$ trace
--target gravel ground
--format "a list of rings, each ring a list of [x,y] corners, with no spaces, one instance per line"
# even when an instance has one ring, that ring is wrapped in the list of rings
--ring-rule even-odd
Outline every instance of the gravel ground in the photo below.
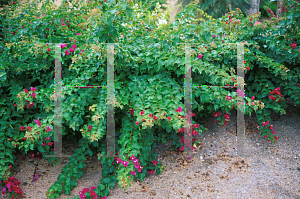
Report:
[[[262,138],[261,133],[257,128],[258,124],[254,116],[245,115],[245,157],[241,158],[236,156],[236,122],[236,111],[231,112],[230,122],[225,127],[221,127],[214,123],[214,118],[204,118],[197,122],[209,129],[199,136],[200,144],[197,149],[193,152],[191,161],[178,152],[168,151],[171,143],[163,144],[158,144],[157,150],[159,160],[168,165],[160,175],[153,174],[147,177],[142,182],[138,180],[133,182],[131,186],[125,191],[117,186],[115,189],[111,190],[109,198],[115,199],[120,198],[148,199],[153,198],[255,198],[300,198],[300,134],[299,127],[300,115],[296,114],[300,109],[290,104],[286,111],[288,114],[291,110],[291,115],[271,116],[277,120],[273,122],[275,134],[279,137],[278,142],[272,145]],[[59,164],[54,166],[43,160],[30,159],[28,154],[23,162],[18,154],[17,167],[13,172],[14,176],[21,182],[20,187],[25,193],[25,198],[40,199],[46,199],[45,193],[56,180],[61,170],[68,162],[68,158],[61,158]],[[63,194],[59,199],[73,198],[85,187],[97,186],[101,179],[101,167],[96,155],[86,161],[85,174],[77,181],[78,185],[72,190],[70,195]],[[77,144],[64,140],[63,153],[71,155]],[[36,173],[40,175],[37,181],[32,182],[33,177]],[[0,198],[9,198],[0,194]]]

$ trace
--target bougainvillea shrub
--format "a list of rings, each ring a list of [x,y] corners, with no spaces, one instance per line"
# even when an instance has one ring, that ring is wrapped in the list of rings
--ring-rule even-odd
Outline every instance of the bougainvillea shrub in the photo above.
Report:
[[[62,75],[62,136],[70,138],[79,143],[80,147],[76,149],[54,184],[49,189],[45,195],[50,198],[56,198],[63,193],[69,194],[77,184],[77,180],[84,174],[85,160],[93,155],[98,155],[102,169],[102,178],[97,187],[87,188],[81,191],[75,198],[107,197],[110,189],[118,185],[125,190],[136,177],[141,180],[155,172],[159,174],[166,166],[156,159],[157,155],[154,150],[159,142],[173,141],[173,149],[183,151],[189,147],[192,151],[198,142],[194,137],[188,147],[184,145],[186,118],[184,99],[185,44],[178,43],[191,43],[192,84],[197,86],[192,88],[192,113],[191,136],[200,135],[206,128],[197,122],[201,117],[214,116],[220,125],[224,126],[229,122],[231,109],[237,109],[237,96],[244,96],[245,115],[256,112],[259,127],[266,142],[275,143],[280,137],[279,133],[274,131],[270,114],[272,110],[284,115],[286,106],[285,99],[290,97],[299,106],[299,90],[295,85],[299,80],[299,43],[298,22],[299,10],[287,13],[285,18],[262,23],[258,23],[259,13],[245,18],[238,9],[218,19],[213,19],[197,8],[197,3],[193,2],[176,15],[174,24],[169,23],[169,14],[160,12],[161,1],[146,1],[141,4],[136,4],[131,1],[83,1],[72,1],[73,7],[80,7],[80,11],[68,7],[64,0],[60,8],[47,0],[40,10],[36,8],[37,2],[9,6],[9,13],[0,15],[3,26],[3,34],[0,41],[0,95],[0,124],[0,147],[1,153],[0,180],[7,182],[11,177],[10,169],[15,166],[13,152],[20,151],[26,153],[33,151],[39,152],[45,160],[57,162],[58,158],[49,158],[44,155],[53,154],[54,132],[54,113],[55,43],[60,43]],[[107,91],[105,87],[85,88],[89,85],[107,86],[108,43],[114,43],[114,47],[115,113],[115,154],[111,157],[103,157],[107,152],[107,133],[106,129],[107,113]],[[245,51],[244,55],[245,91],[237,89],[237,45],[231,45],[243,41]],[[21,191],[11,189],[10,195],[20,195]],[[202,85],[232,86],[232,88],[210,87]],[[196,12],[201,12],[201,19],[196,19]]]

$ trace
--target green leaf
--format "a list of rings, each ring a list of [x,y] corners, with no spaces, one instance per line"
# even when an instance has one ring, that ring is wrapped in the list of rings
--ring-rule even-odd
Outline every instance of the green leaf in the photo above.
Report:
[[[110,177],[106,177],[102,179],[104,183],[108,184],[111,180]]]
[[[173,124],[173,130],[174,128],[177,132],[177,128],[178,130],[181,126],[181,123],[179,122],[177,122]]]
[[[106,188],[105,187],[103,184],[99,184],[98,186],[101,192],[102,191]]]
[[[169,124],[166,128],[166,130],[169,134],[171,132],[172,128]]]
[[[13,155],[12,157],[11,151],[6,151],[5,154],[5,155],[9,156],[13,161]]]
[[[103,193],[106,197],[107,196],[109,195],[109,188],[107,186]]]
[[[268,115],[267,116],[271,114],[271,110],[269,109],[264,109],[264,115]]]
[[[71,188],[72,189],[77,186],[77,182],[75,180],[71,180],[70,184]]]
[[[139,173],[139,177],[141,181],[143,181],[145,177],[145,174],[143,173]]]
[[[115,187],[115,183],[116,182],[112,181],[108,183],[109,188],[113,189]]]
[[[129,8],[133,6],[133,5],[132,1],[129,2],[130,7],[126,7],[126,8],[125,12],[128,17],[130,18],[132,15],[132,14],[133,9]],[[131,6],[131,4],[132,4],[132,5]]]
[[[218,104],[214,104],[214,108],[216,112],[217,111],[219,107],[219,105]]]
[[[91,157],[92,157],[93,153],[91,150],[87,150],[88,155]]]
[[[4,159],[0,159],[0,165],[4,166],[5,164],[5,163]]]
[[[152,59],[150,57],[146,57],[146,63],[149,63]]]
[[[0,72],[0,77],[4,76],[5,75],[7,74],[4,72]]]

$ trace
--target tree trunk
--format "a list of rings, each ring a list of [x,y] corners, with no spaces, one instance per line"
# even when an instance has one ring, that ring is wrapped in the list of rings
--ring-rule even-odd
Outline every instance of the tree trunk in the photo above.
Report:
[[[280,18],[281,14],[281,12],[282,0],[278,0],[277,8],[276,13],[277,18]]]
[[[249,10],[248,8],[248,13],[249,15],[252,14],[260,12],[259,11],[260,0],[250,0],[251,4],[251,8]]]

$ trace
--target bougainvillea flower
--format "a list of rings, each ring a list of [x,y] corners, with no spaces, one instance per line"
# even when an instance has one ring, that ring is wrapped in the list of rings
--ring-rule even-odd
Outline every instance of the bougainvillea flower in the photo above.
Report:
[[[155,165],[159,163],[155,160],[154,160],[150,162],[154,163],[152,164]]]
[[[254,26],[259,25],[257,24],[261,24],[261,22],[255,22]]]
[[[69,53],[67,49],[65,52],[65,53],[67,56],[71,53],[70,52]]]
[[[118,164],[122,161],[121,158],[119,158],[116,160],[117,164]]]
[[[238,96],[244,97],[244,92],[240,89],[239,88],[236,92],[238,93]]]
[[[131,160],[134,160],[136,158],[132,153],[132,157],[128,158]]]
[[[137,169],[139,170],[137,171],[141,172],[141,170],[145,167],[141,167]]]
[[[18,130],[22,130],[20,131],[27,129],[23,126],[20,126],[20,129]]]
[[[136,175],[135,169],[134,171],[131,171],[131,175]]]
[[[133,164],[136,164],[134,165],[138,164],[138,159],[134,159],[136,160],[133,160]]]
[[[125,167],[129,166],[128,165],[129,161],[124,162],[126,161],[122,161],[122,165]]]
[[[135,168],[140,168],[140,163],[136,163],[135,166]]]
[[[148,175],[153,174],[154,170],[153,172],[153,168],[151,171],[147,171],[147,173],[150,174]]]
[[[36,122],[41,128],[41,124],[39,120],[39,116],[37,120],[35,120],[35,124]]]
[[[67,47],[67,44],[61,44],[61,48]]]

